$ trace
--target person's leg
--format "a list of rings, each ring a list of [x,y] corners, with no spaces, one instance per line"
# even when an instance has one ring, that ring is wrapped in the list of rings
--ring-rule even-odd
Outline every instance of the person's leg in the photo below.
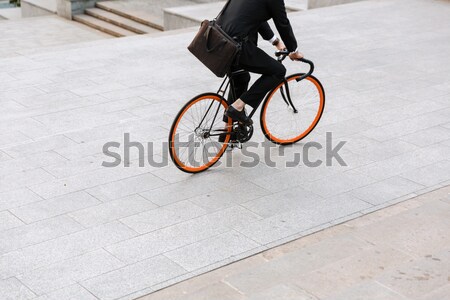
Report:
[[[230,105],[240,98],[242,94],[248,90],[248,86],[250,81],[250,75],[248,71],[243,71],[233,76],[233,80],[234,96],[232,91],[232,87],[230,87],[227,100],[228,104]],[[239,71],[239,68],[235,69]]]
[[[243,50],[239,66],[248,71],[254,73],[263,74],[253,85],[250,89],[242,94],[238,100],[233,103],[233,107],[239,111],[241,111],[246,103],[254,108],[258,107],[267,93],[285,79],[286,69],[281,63],[271,57],[265,52],[257,47],[253,44],[247,43]]]
[[[241,67],[247,71],[255,73],[263,74],[253,85],[250,89],[242,94],[240,98],[233,102],[225,113],[225,116],[230,117],[234,120],[237,120],[246,125],[252,125],[253,121],[246,114],[244,110],[246,103],[254,108],[257,108],[267,93],[281,83],[285,77],[286,69],[281,63],[274,59],[254,44],[248,41],[244,46],[242,50],[239,63],[239,67]]]
[[[249,72],[245,71],[238,67],[234,67],[232,72],[241,70],[243,71],[238,73],[233,76],[233,83],[231,87],[230,85],[227,101],[229,105],[235,102],[242,94],[248,90],[248,86],[251,78]],[[226,129],[228,125],[228,118],[225,114],[223,117],[223,122],[225,123],[224,128]],[[222,144],[225,140],[226,134],[221,134],[218,141]],[[230,141],[232,142],[236,140],[236,136],[233,132],[230,137]],[[233,94],[232,89],[235,89]]]
[[[241,68],[237,66],[238,67],[233,67],[232,71],[235,72],[239,71],[237,74],[233,75],[233,78],[232,83],[230,80],[230,85],[227,100],[228,105],[229,105],[233,104],[236,100],[240,98],[242,94],[248,90],[248,86],[251,78],[249,72],[244,70]],[[223,120],[226,124],[228,121],[228,117],[224,116]],[[233,92],[234,89],[234,94]]]

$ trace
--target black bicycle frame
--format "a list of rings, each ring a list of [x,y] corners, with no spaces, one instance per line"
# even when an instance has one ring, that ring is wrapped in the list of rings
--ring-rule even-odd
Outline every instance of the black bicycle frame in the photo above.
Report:
[[[221,95],[221,103],[226,100],[225,95],[228,89],[231,88],[231,94],[234,100],[236,100],[236,93],[234,87],[234,76],[241,73],[246,72],[245,70],[237,70],[239,71],[230,72],[226,76],[219,88],[216,94]],[[281,87],[280,90],[282,97],[287,106],[291,106],[295,114],[299,112],[294,105],[292,101],[288,82],[286,78],[285,78]],[[307,73],[296,79],[297,83],[303,80],[312,74],[314,70],[314,65],[312,61],[303,58],[298,60],[310,65],[310,69]],[[274,54],[279,58],[277,59],[281,64],[290,53],[286,51],[279,51]],[[219,134],[211,134],[212,127],[215,121],[217,116],[220,109],[220,104],[216,111],[209,130],[209,135],[212,136],[221,135]],[[198,129],[201,125],[208,114],[213,105],[215,101],[212,101],[201,121],[197,128]],[[248,117],[252,118],[256,111],[258,107],[254,107]],[[286,92],[283,92],[285,88]],[[230,134],[229,132],[226,134]]]
[[[234,87],[234,82],[233,77],[238,74],[239,74],[246,71],[242,70],[238,70],[240,71],[231,72],[227,74],[219,88],[217,92],[218,95],[221,96],[221,103],[226,100],[225,99],[225,95],[229,87],[230,89],[231,86],[231,91],[233,99],[236,99],[236,95]],[[201,121],[197,128],[199,128],[205,119],[209,112],[215,102],[216,101],[212,101]],[[218,105],[218,106],[213,119],[211,123],[211,125],[209,129],[209,132],[211,132],[212,128],[217,116],[220,109],[220,105]],[[215,136],[220,134],[212,134],[210,133],[210,136]]]

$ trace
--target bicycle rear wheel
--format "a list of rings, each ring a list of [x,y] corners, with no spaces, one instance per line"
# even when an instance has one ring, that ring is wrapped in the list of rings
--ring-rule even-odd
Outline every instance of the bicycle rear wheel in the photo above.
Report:
[[[177,167],[181,170],[188,173],[198,173],[206,170],[212,166],[220,159],[227,147],[230,139],[230,133],[232,129],[232,120],[228,117],[228,123],[223,122],[223,115],[228,106],[227,102],[223,98],[217,94],[207,93],[198,96],[189,101],[180,111],[176,117],[172,125],[169,136],[169,150],[172,160]],[[221,134],[226,136],[223,142],[219,142],[219,137]]]
[[[287,145],[295,143],[301,140],[311,133],[318,123],[323,113],[325,105],[325,92],[319,80],[312,75],[299,82],[296,80],[305,74],[295,74],[286,78],[287,83],[282,83],[271,92],[266,98],[262,106],[260,120],[263,133],[269,140],[277,144],[283,145]],[[290,97],[293,105],[297,111],[296,112],[288,100],[288,94],[286,84],[288,85]]]

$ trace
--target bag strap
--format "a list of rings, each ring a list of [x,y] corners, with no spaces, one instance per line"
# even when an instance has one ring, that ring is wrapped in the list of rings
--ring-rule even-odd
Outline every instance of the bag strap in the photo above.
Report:
[[[214,20],[216,20],[220,18],[220,17],[224,12],[228,6],[231,1],[232,0],[228,0],[224,7],[223,8]]]

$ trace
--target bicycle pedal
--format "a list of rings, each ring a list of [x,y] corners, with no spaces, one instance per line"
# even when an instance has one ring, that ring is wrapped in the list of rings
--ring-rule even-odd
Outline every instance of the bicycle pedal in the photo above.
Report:
[[[229,142],[228,146],[227,151],[231,151],[235,149],[242,149],[242,143],[235,141],[237,142]]]

